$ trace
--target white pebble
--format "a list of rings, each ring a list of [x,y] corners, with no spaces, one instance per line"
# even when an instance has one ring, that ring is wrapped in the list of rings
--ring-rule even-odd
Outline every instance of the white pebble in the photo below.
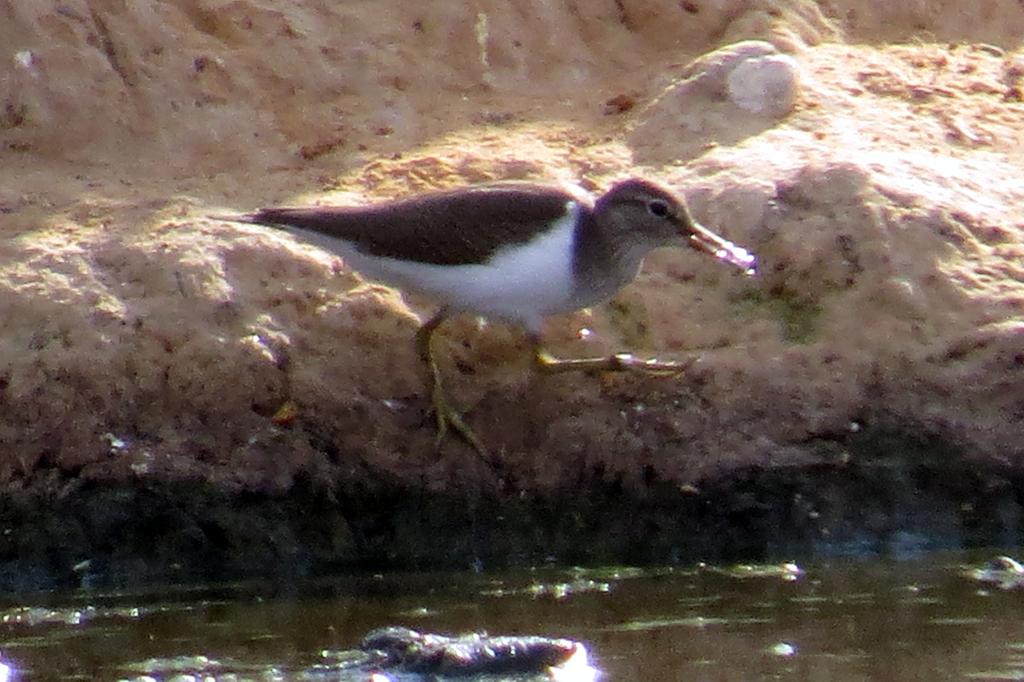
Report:
[[[35,55],[29,50],[23,50],[15,53],[14,57],[15,63],[22,67],[22,68],[29,69],[33,68],[35,61]]]
[[[784,116],[793,108],[799,88],[797,63],[793,58],[786,55],[768,55],[744,60],[737,65],[728,76],[727,83],[729,97],[735,105],[747,111],[774,116]]]
[[[797,648],[792,644],[785,642],[779,642],[770,648],[770,654],[781,657],[787,657],[794,656],[797,652]]]

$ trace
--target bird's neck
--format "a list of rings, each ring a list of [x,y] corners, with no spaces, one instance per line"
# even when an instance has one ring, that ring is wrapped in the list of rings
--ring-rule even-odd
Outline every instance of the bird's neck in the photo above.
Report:
[[[596,220],[591,213],[587,212],[582,215],[575,234],[577,247],[574,251],[573,271],[576,283],[575,298],[583,308],[608,300],[635,278],[648,250],[640,245],[625,242],[609,228]]]

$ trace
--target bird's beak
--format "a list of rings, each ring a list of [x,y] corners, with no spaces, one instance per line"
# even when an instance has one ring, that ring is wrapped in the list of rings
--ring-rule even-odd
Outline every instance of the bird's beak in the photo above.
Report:
[[[679,218],[680,233],[691,247],[697,250],[713,256],[722,261],[735,266],[743,270],[748,274],[753,274],[756,269],[756,259],[754,255],[745,249],[721,237],[697,222],[685,211]]]

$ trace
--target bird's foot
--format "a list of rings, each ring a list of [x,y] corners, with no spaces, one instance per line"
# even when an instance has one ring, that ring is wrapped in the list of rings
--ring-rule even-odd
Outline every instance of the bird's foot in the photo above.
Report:
[[[535,353],[535,366],[542,372],[551,374],[575,371],[631,371],[664,376],[670,376],[685,372],[695,361],[695,357],[683,361],[660,361],[656,359],[641,359],[628,352],[619,353],[605,357],[563,359],[554,357],[546,351],[538,349]]]
[[[441,308],[433,317],[421,326],[416,335],[416,344],[417,350],[427,369],[428,383],[437,429],[435,448],[439,450],[450,428],[486,460],[490,459],[488,452],[480,439],[464,420],[463,416],[448,403],[443,386],[441,372],[435,360],[431,346],[431,337],[439,325],[447,318],[447,308]]]
[[[442,386],[436,365],[432,365],[431,369],[433,378],[431,390],[431,397],[433,410],[436,422],[437,434],[435,441],[435,447],[439,450],[449,430],[452,430],[477,452],[484,460],[489,459],[489,453],[483,443],[473,430],[466,422],[462,414],[455,409],[449,404]]]

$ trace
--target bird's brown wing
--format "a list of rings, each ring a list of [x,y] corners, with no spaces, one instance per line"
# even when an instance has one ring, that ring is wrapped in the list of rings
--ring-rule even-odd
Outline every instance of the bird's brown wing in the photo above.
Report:
[[[510,183],[472,187],[422,195],[402,200],[352,207],[266,208],[244,217],[246,222],[286,228],[293,227],[311,231],[347,242],[364,254],[442,265],[457,265],[483,262],[502,246],[528,242],[555,221],[566,216],[568,202],[578,199],[566,191],[552,186]]]

